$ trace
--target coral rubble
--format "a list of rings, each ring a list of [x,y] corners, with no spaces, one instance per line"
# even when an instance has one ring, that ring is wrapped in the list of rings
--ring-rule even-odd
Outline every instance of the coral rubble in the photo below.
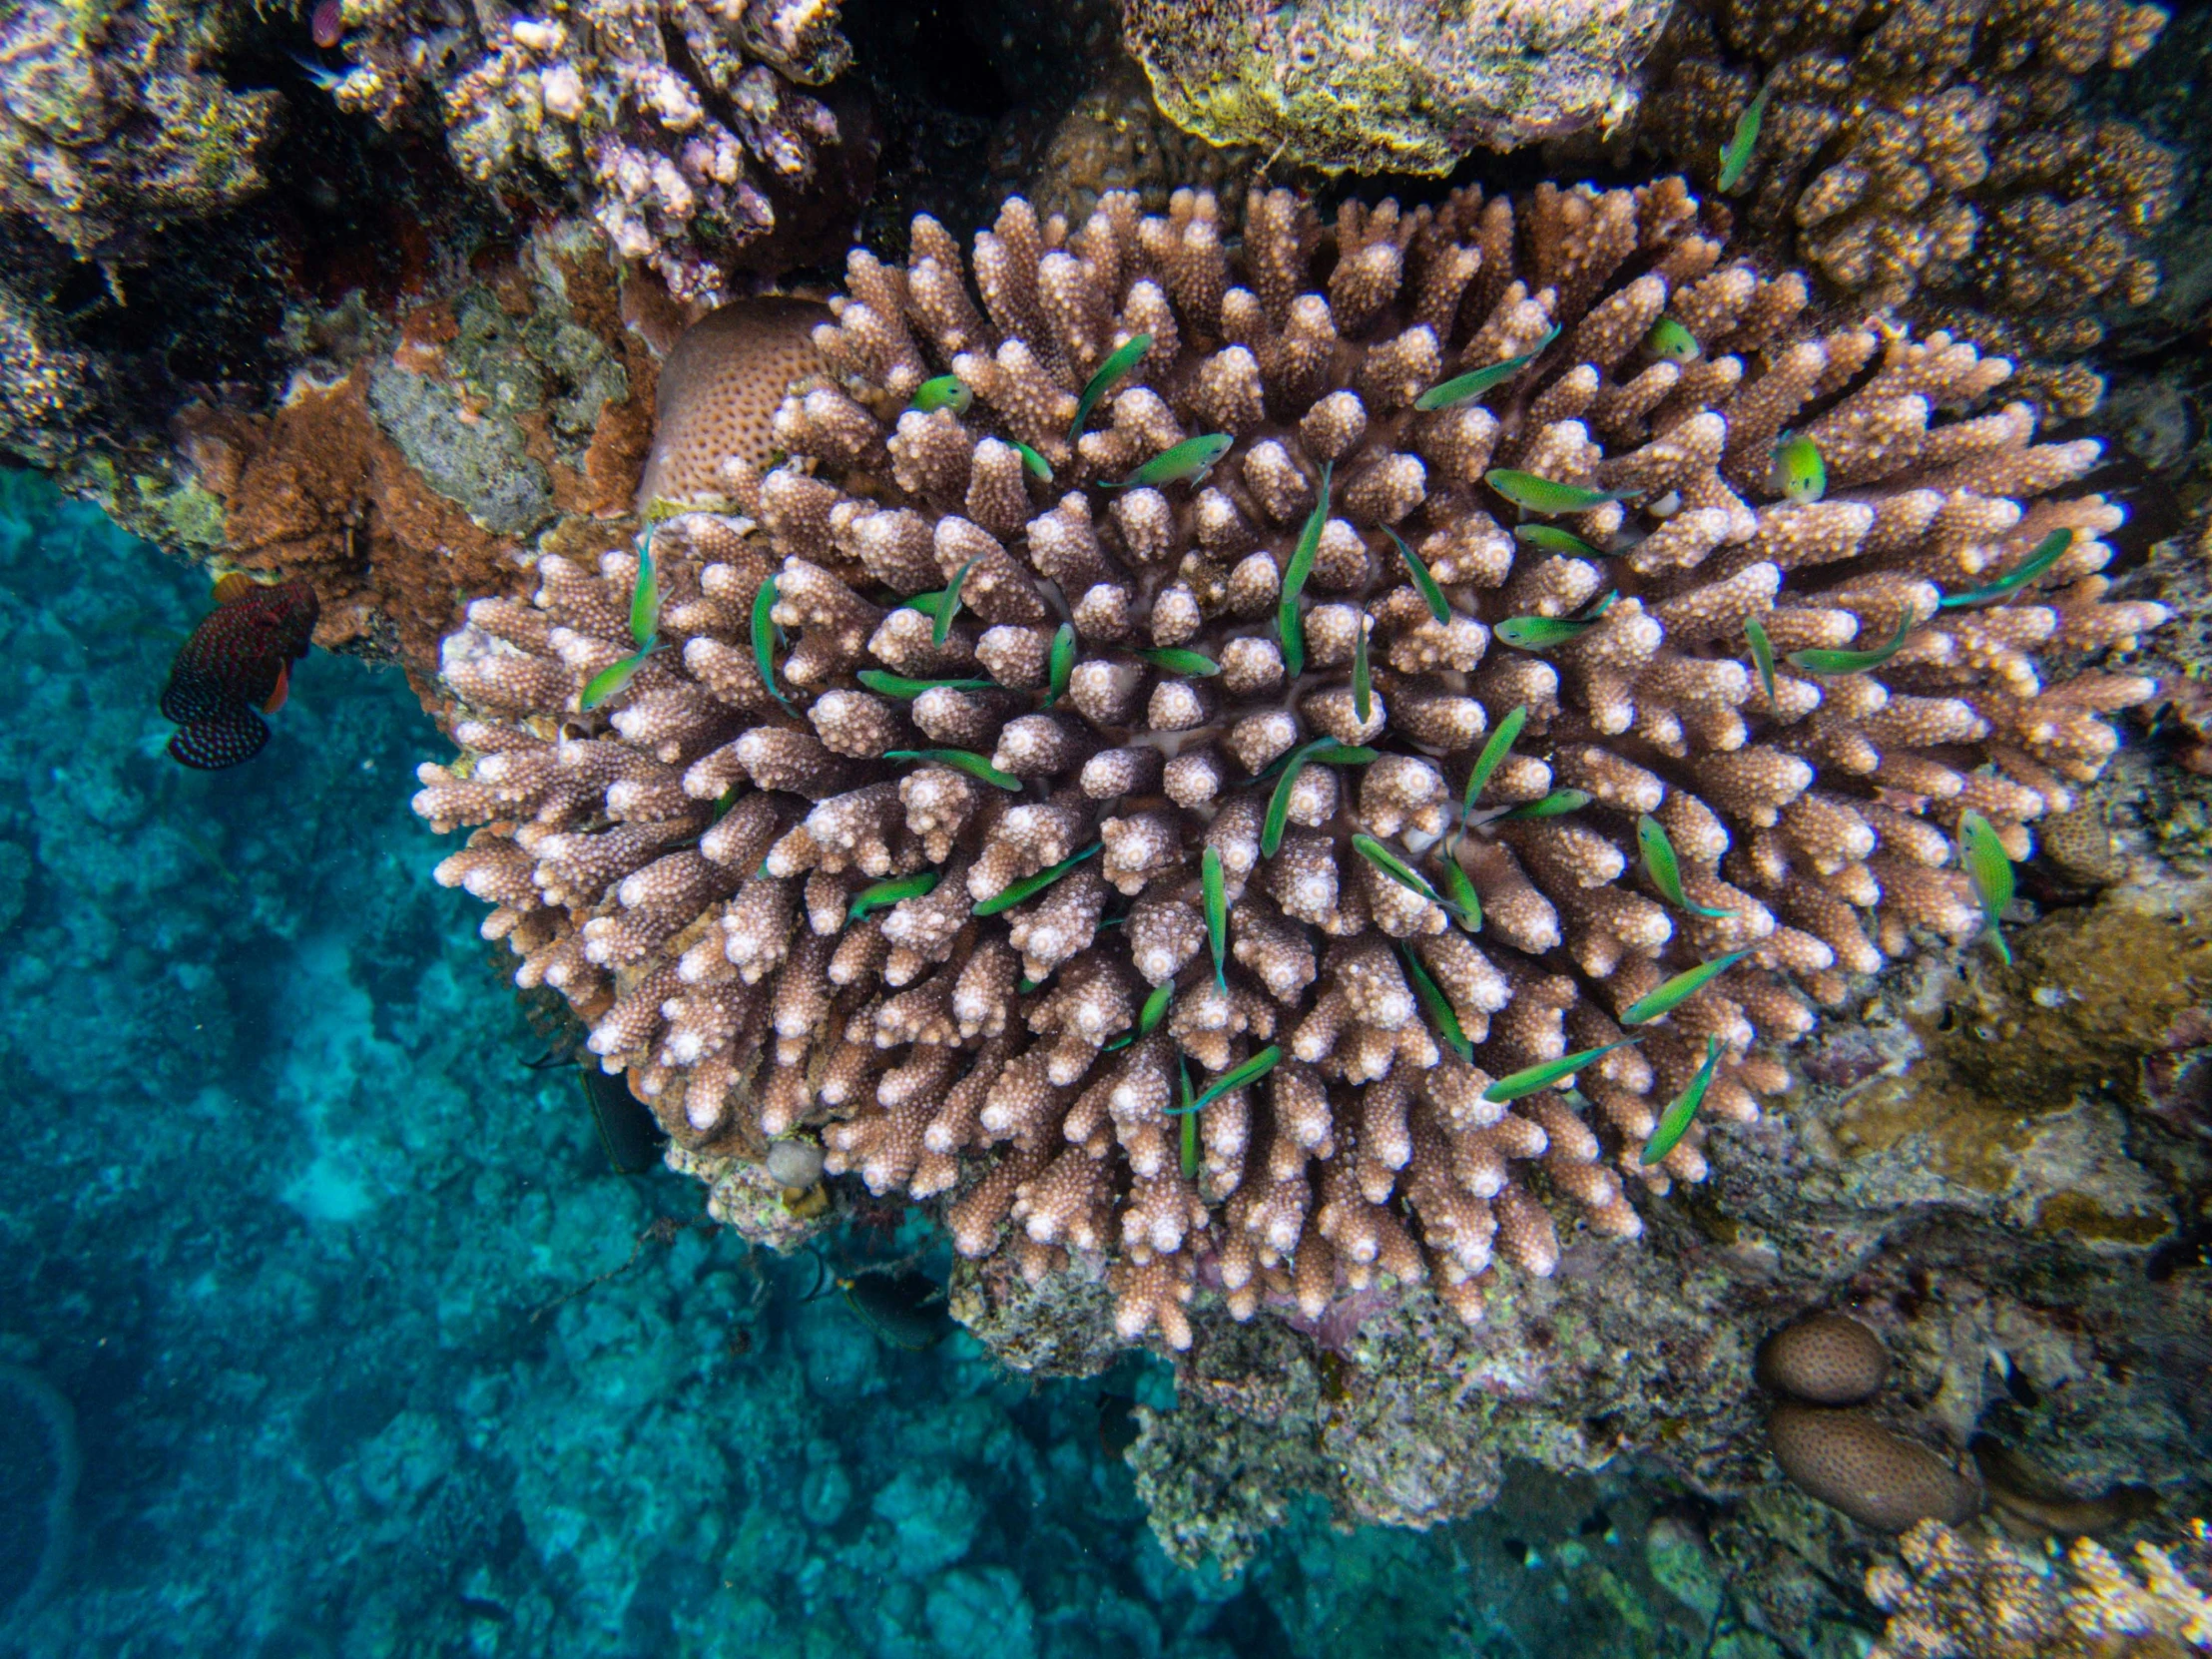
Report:
[[[1662,151],[1703,185],[1714,184],[1723,148],[1758,93],[1768,100],[1740,193],[1751,232],[1776,240],[1833,287],[1877,307],[1913,302],[1922,326],[1946,326],[1991,348],[2068,355],[2101,339],[2097,306],[2147,301],[2159,278],[2143,239],[2175,206],[2175,159],[2128,123],[2078,112],[2076,78],[2098,67],[2126,68],[2154,43],[2167,17],[2160,7],[2117,0],[2017,0],[1966,8],[1933,0],[1806,7],[1783,0],[1712,0],[1682,9],[1666,47],[1665,96],[1649,100],[1650,128]],[[2066,412],[2084,412],[2099,389],[2093,370],[2078,364],[2053,373],[2042,393]]]
[[[1124,38],[1144,65],[1162,110],[1181,127],[1217,144],[1247,144],[1328,171],[1444,173],[1478,145],[1502,150],[1592,125],[1614,129],[1636,109],[1640,87],[1637,71],[1669,14],[1668,0],[1486,0],[1450,8],[1413,0],[1311,0],[1277,7],[1260,0],[1123,0]]]
[[[562,192],[583,201],[621,256],[650,262],[680,296],[719,293],[729,253],[776,228],[775,197],[794,197],[814,182],[823,151],[840,139],[833,111],[807,91],[835,79],[850,63],[850,50],[838,30],[838,0],[751,0],[723,7],[676,0],[644,5],[556,0],[538,17],[487,13],[454,27],[439,7],[420,0],[341,0],[342,51],[351,66],[331,87],[339,107],[392,125],[417,99],[435,106],[458,170],[486,188]]]
[[[903,270],[857,253],[819,346],[836,380],[786,399],[775,433],[792,458],[741,500],[747,519],[691,512],[651,533],[659,632],[604,707],[581,708],[583,687],[638,651],[639,554],[541,555],[532,600],[482,599],[442,649],[462,759],[425,770],[416,809],[436,827],[480,826],[438,874],[497,906],[485,927],[592,1024],[591,1046],[692,1146],[741,1147],[823,1120],[832,1162],[877,1192],[943,1199],[957,1249],[1043,1280],[1076,1255],[1107,1259],[1120,1336],[1186,1346],[1202,1281],[1242,1320],[1266,1303],[1317,1320],[1346,1288],[1426,1283],[1466,1321],[1481,1320],[1493,1256],[1542,1279],[1571,1242],[1643,1232],[1631,1194],[1704,1178],[1706,1123],[1750,1123],[1789,1075],[1773,1054],[1919,933],[1964,940],[1982,926],[1945,832],[1967,809],[1988,817],[2017,856],[2115,747],[2102,715],[2148,696],[2148,682],[2080,664],[2162,620],[2158,605],[2105,599],[2113,505],[2066,489],[2097,460],[2095,443],[2035,444],[2031,410],[1987,401],[2009,369],[1957,340],[1814,324],[1805,279],[1731,261],[1679,180],[1640,189],[1344,209],[1328,228],[1285,192],[1253,195],[1236,256],[1203,194],[1152,217],[1113,195],[1076,232],[1011,201],[968,260],[926,219]],[[1581,553],[1521,544],[1496,494],[1500,468],[1565,487]],[[1779,500],[1768,456],[1793,425],[1826,454],[1831,499]],[[1977,608],[1939,608],[2064,532],[2047,584]],[[1651,1167],[1637,1150],[1712,1054],[1701,1124]],[[1151,342],[1073,443],[1077,390],[1118,343]],[[1445,377],[1528,356],[1478,399],[1423,412],[1414,399]],[[1528,724],[1467,814],[1457,808],[1475,755],[1514,709]],[[1633,872],[1639,814],[1672,837],[1685,893]],[[1211,481],[1132,476],[1206,432],[1223,435]],[[1725,958],[1726,973],[1650,1024],[1637,1005],[1679,971]],[[1583,1101],[1512,1078],[1576,1050]],[[1789,657],[1766,693],[1741,644],[1748,618]],[[974,406],[906,408],[926,378],[949,370]],[[1645,345],[1663,315],[1701,344],[1686,364]],[[1402,881],[1355,845],[1366,840],[1429,874]],[[1819,654],[1891,642],[1855,669]]]

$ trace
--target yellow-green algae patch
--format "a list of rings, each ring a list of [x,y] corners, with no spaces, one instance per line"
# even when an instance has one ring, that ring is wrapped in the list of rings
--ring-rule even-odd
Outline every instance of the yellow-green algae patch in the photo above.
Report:
[[[2042,1117],[2068,1109],[2085,1096],[2102,1096],[2130,1109],[2144,1104],[2144,1062],[2167,1050],[2182,1015],[2212,1003],[2212,917],[2178,893],[2131,887],[2110,890],[2098,903],[2009,930],[2015,959],[2009,968],[1983,950],[1970,950],[1941,1006],[1909,1017],[1927,1051],[1905,1075],[1877,1079],[1848,1103],[1836,1128],[1838,1143],[1852,1156],[1882,1153],[1915,1136],[1930,1168],[1949,1180],[1986,1193],[2006,1188]],[[2094,1238],[2140,1242],[2164,1232],[2167,1222],[2147,1216],[2109,1214],[2081,1195],[2059,1194],[2045,1201],[2039,1224]]]

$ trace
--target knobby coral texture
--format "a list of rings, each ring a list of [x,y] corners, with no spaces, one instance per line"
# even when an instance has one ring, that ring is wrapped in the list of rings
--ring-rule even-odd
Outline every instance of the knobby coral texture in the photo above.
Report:
[[[1716,0],[1678,14],[1665,95],[1649,104],[1662,149],[1710,188],[1737,123],[1763,90],[1768,101],[1740,192],[1752,232],[1781,239],[1828,283],[1877,307],[1916,300],[1922,325],[1945,325],[1990,347],[2059,354],[2087,349],[2102,337],[2096,307],[2147,301],[2159,279],[2142,240],[2175,206],[2175,158],[2130,124],[2078,110],[2076,78],[2098,68],[2126,69],[2153,46],[2167,18],[2163,8],[2121,0],[1844,1],[1810,7],[1779,0]],[[2068,412],[2086,412],[2099,390],[2092,370],[2074,364],[2053,379],[2047,395]]]
[[[352,66],[331,83],[339,107],[392,125],[418,100],[436,112],[457,167],[481,186],[529,194],[564,189],[584,201],[621,256],[648,262],[683,299],[720,293],[727,254],[775,229],[774,196],[801,191],[814,179],[820,152],[839,139],[833,113],[805,90],[834,80],[850,63],[850,49],[837,29],[840,0],[741,0],[722,6],[670,0],[555,0],[534,17],[492,8],[466,13],[428,0],[341,0],[339,49]]]
[[[1343,1285],[1425,1282],[1470,1321],[1495,1258],[1547,1275],[1567,1229],[1629,1239],[1642,1229],[1632,1194],[1705,1175],[1708,1125],[1748,1122],[1788,1078],[1777,1051],[1916,935],[1964,941],[1982,924],[1949,832],[1970,808],[2018,853],[2115,748],[2104,714],[2147,697],[2149,682],[2087,664],[2164,619],[2159,606],[2105,598],[2115,505],[2076,490],[2096,443],[2036,444],[2029,407],[1992,401],[2008,367],[1955,340],[1817,325],[1804,278],[1731,260],[1681,180],[1341,210],[1331,226],[1286,192],[1252,194],[1235,254],[1203,194],[1150,218],[1114,194],[1075,232],[1012,199],[968,258],[925,218],[903,269],[857,253],[818,343],[833,379],[788,397],[775,427],[790,458],[747,493],[749,519],[691,512],[654,533],[659,647],[604,706],[580,713],[585,684],[636,651],[637,556],[540,560],[534,601],[480,600],[442,652],[462,758],[424,769],[416,809],[437,827],[480,827],[438,873],[498,906],[485,926],[520,955],[519,982],[559,987],[682,1142],[739,1149],[810,1124],[873,1192],[942,1199],[957,1249],[1046,1276],[1073,1250],[1108,1257],[1122,1335],[1190,1342],[1187,1304],[1203,1281],[1242,1319],[1269,1303],[1318,1314]],[[1585,550],[1516,534],[1497,468],[1619,496],[1563,515]],[[1770,488],[1771,451],[1786,426],[1819,444],[1832,495],[1800,504]],[[1639,1158],[1661,1112],[1691,1087],[1712,1045],[1720,1054],[1697,1124],[1653,1166]],[[1938,600],[2003,576],[2061,529],[2073,540],[2036,583],[1979,609]],[[1423,412],[1414,401],[1442,379],[1533,353],[1474,401]],[[1072,444],[1078,391],[1119,345],[1151,339]],[[1878,670],[1819,675],[1786,656],[1897,641]],[[1633,1006],[1679,972],[1744,954],[1649,1024]],[[1469,770],[1509,717],[1526,724],[1463,814]],[[1669,316],[1705,345],[1692,362],[1654,358],[1643,342]],[[1665,829],[1681,884],[1636,857],[1640,816]],[[1575,1094],[1512,1076],[1588,1048]],[[943,372],[973,391],[964,410],[906,405]],[[1783,660],[1768,696],[1745,641],[1754,618]],[[1204,435],[1226,450],[1205,479],[1173,463]],[[1361,836],[1411,869],[1411,886],[1355,846]],[[663,488],[726,491],[720,469]]]

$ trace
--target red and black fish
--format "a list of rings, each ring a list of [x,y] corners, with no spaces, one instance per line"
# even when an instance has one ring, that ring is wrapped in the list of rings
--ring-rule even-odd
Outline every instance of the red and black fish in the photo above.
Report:
[[[163,716],[181,726],[167,746],[171,757],[190,768],[216,770],[241,764],[256,755],[268,741],[269,729],[261,715],[279,709],[288,691],[290,662],[305,656],[320,607],[311,585],[297,578],[268,587],[240,573],[231,573],[216,583],[217,608],[203,619],[175,658],[160,704]]]

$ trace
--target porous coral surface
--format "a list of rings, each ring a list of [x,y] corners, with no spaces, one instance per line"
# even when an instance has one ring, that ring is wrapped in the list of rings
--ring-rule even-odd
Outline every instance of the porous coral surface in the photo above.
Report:
[[[1076,1257],[1106,1260],[1119,1333],[1187,1346],[1201,1279],[1243,1320],[1268,1302],[1316,1319],[1343,1289],[1422,1282],[1475,1322],[1494,1255],[1541,1279],[1569,1239],[1639,1234],[1632,1193],[1703,1178],[1705,1124],[1751,1122],[1788,1075],[1773,1053],[1917,935],[1966,940],[1982,925],[1946,833],[1965,810],[1986,815],[2017,856],[2113,750],[2104,714],[2148,696],[2148,682],[2083,665],[2164,618],[2159,605],[2105,599],[2111,503],[2073,490],[2098,446],[2036,443],[2030,409],[1991,401],[2008,368],[1951,339],[1814,325],[1803,280],[1731,262],[1679,181],[1630,192],[1457,193],[1436,210],[1345,207],[1329,231],[1285,193],[1254,197],[1233,257],[1203,195],[1150,219],[1113,197],[1075,234],[1012,201],[968,261],[926,220],[904,271],[856,254],[821,347],[838,381],[787,399],[776,430],[796,459],[761,482],[752,521],[693,513],[653,535],[663,645],[602,709],[580,710],[583,687],[632,652],[637,554],[541,559],[533,602],[482,601],[443,653],[464,759],[425,771],[416,809],[436,826],[483,826],[439,873],[498,906],[486,926],[592,1025],[591,1047],[692,1144],[738,1147],[824,1119],[833,1161],[879,1193],[943,1196],[955,1246],[1042,1280]],[[1523,545],[1493,484],[1497,467],[1613,497],[1559,506],[1586,552]],[[1828,500],[1778,500],[1769,451],[1795,425],[1827,455]],[[1354,849],[1356,835],[1479,894],[1480,931]],[[1717,1056],[1699,1127],[1651,1167],[1637,1150],[1709,1052]],[[1071,445],[1076,389],[1116,344],[1143,331],[1151,347]],[[2068,533],[2043,586],[1975,608],[1938,607]],[[1413,409],[1432,382],[1524,353],[1534,360],[1471,403]],[[1692,909],[1634,867],[1638,816],[1665,828]],[[1527,726],[1463,821],[1458,804],[1475,753],[1514,709]],[[1723,959],[1726,972],[1654,1024],[1636,1004],[1676,972]],[[1204,432],[1227,448],[1209,481],[1137,473]],[[1503,1081],[1573,1051],[1606,1049],[1580,1069],[1581,1099]],[[969,412],[900,410],[928,375],[949,369],[975,393]],[[1664,314],[1703,344],[1689,364],[1652,357],[1643,342]],[[1770,699],[1743,643],[1749,618],[1786,654]],[[1282,606],[1286,569],[1310,519],[1311,607]],[[902,598],[952,585],[963,607],[943,628]],[[1178,1148],[1178,1071],[1200,1097],[1195,1137]],[[1391,528],[1451,602],[1432,616]],[[1207,869],[1219,868],[1226,922],[1208,922]],[[1855,645],[1889,653],[1856,667],[1817,655]],[[1138,1018],[1155,989],[1173,997],[1156,1028]],[[1054,472],[1037,486],[1017,442]]]

